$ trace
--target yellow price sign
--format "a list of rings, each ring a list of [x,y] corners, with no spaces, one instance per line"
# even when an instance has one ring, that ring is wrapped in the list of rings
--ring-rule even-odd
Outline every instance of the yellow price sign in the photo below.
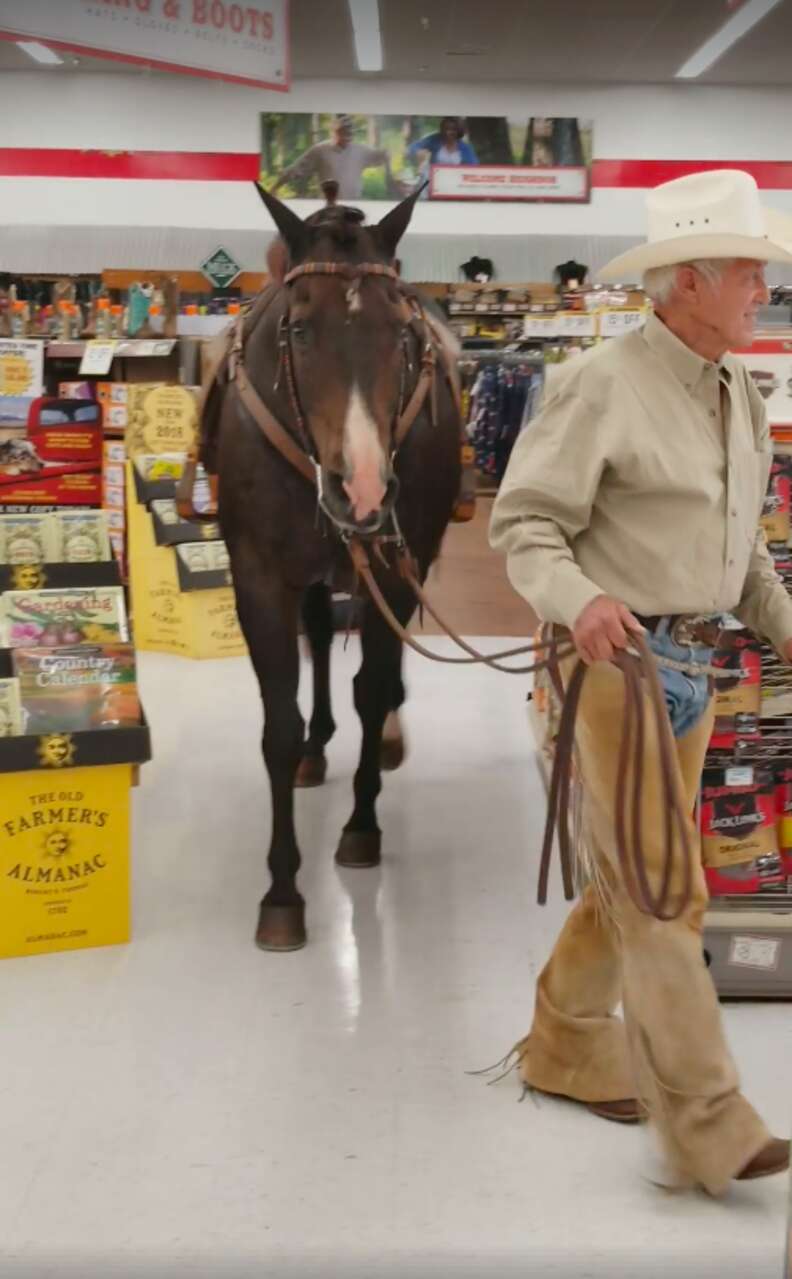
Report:
[[[22,355],[10,354],[0,355],[0,395],[9,396],[23,396],[31,392],[34,376],[29,363]]]
[[[196,402],[190,392],[179,386],[164,385],[150,392],[146,397],[144,412],[143,439],[147,450],[150,454],[187,452],[196,439]]]

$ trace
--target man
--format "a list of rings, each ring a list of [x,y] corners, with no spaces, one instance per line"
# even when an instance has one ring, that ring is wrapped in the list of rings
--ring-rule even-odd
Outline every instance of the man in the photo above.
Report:
[[[771,1175],[789,1167],[789,1142],[773,1139],[738,1087],[737,1075],[724,1038],[716,994],[702,957],[701,929],[708,896],[702,867],[695,868],[692,899],[680,919],[662,923],[638,910],[625,887],[615,854],[614,802],[625,685],[611,658],[642,628],[655,654],[710,665],[712,632],[723,614],[734,613],[792,662],[792,602],[778,579],[758,525],[772,454],[764,403],[742,363],[726,352],[751,343],[757,308],[768,300],[763,264],[792,257],[767,235],[770,214],[761,209],[754,180],[740,171],[700,173],[661,186],[648,196],[650,240],[612,262],[601,274],[609,281],[640,278],[656,306],[643,331],[605,344],[557,369],[542,411],[516,445],[492,518],[491,544],[507,554],[510,580],[544,619],[571,633],[578,656],[589,666],[580,707],[576,741],[583,786],[591,882],[567,922],[538,983],[534,1023],[519,1052],[523,1081],[537,1090],[583,1103],[605,1118],[632,1123],[647,1111],[664,1160],[661,1184],[697,1184],[716,1195],[734,1180]],[[692,813],[714,716],[705,673],[685,676],[661,665],[684,795]],[[630,763],[643,774],[641,825],[649,877],[658,888],[665,837],[656,740],[649,723],[642,758]],[[681,891],[681,859],[677,841],[674,892]],[[577,658],[561,664],[567,681]],[[625,1021],[613,1015],[621,1000]]]
[[[361,198],[363,171],[371,167],[384,166],[388,188],[392,182],[388,151],[368,147],[353,141],[353,119],[347,115],[335,116],[332,127],[332,141],[315,144],[282,173],[272,189],[273,194],[294,177],[303,178],[316,177],[320,186],[329,179],[339,183],[338,197],[342,200],[352,200]]]

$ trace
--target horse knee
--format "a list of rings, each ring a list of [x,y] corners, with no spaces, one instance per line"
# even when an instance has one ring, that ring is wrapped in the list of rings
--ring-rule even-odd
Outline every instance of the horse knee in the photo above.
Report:
[[[268,708],[265,715],[265,723],[262,741],[264,758],[268,767],[297,767],[302,755],[305,729],[305,723],[299,710],[296,705],[290,708],[275,710]]]

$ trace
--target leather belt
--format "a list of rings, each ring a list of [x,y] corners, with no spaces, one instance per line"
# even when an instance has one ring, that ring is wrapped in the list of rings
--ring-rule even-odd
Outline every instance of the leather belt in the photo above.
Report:
[[[693,647],[698,646],[713,648],[717,646],[722,630],[720,616],[682,615],[656,615],[644,616],[636,614],[637,619],[649,632],[656,634],[662,621],[667,623],[667,633],[670,640],[681,647]]]

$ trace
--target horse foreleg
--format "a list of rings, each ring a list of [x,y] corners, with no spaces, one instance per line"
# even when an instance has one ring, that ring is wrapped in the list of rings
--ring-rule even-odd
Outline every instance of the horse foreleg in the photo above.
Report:
[[[383,730],[386,720],[394,710],[394,703],[401,689],[401,643],[370,601],[366,603],[361,633],[363,660],[354,682],[354,701],[363,729],[361,756],[354,781],[354,811],[344,830],[336,855],[338,864],[350,867],[368,867],[380,864],[381,834],[376,817],[376,801],[381,789]],[[397,591],[389,594],[389,603],[402,625],[406,625],[415,606],[410,593]]]
[[[327,771],[325,748],[335,733],[336,727],[332,714],[330,690],[330,656],[333,637],[332,597],[329,587],[322,582],[310,586],[304,598],[302,612],[306,635],[310,645],[313,669],[313,709],[309,729],[296,779],[296,786],[305,788],[319,786],[324,782]]]
[[[294,824],[294,783],[303,748],[304,723],[298,707],[299,654],[297,636],[299,594],[271,579],[255,582],[253,570],[235,572],[238,615],[260,686],[264,712],[263,754],[270,781],[272,804],[272,831],[268,862],[272,883],[261,903],[255,944],[265,950],[286,951],[301,948],[306,942],[304,901],[297,888],[296,879],[301,862]]]

